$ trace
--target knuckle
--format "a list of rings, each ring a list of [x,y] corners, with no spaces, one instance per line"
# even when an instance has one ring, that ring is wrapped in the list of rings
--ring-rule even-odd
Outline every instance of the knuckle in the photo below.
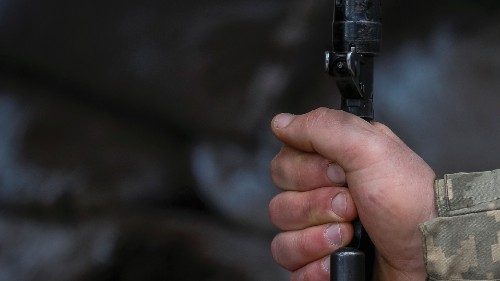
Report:
[[[291,186],[291,187],[298,188],[303,187],[307,185],[306,176],[301,166],[299,161],[295,161],[295,163],[291,161],[289,164],[290,168],[289,166],[290,171],[294,171],[289,173],[289,179]],[[300,159],[295,159],[298,160]]]
[[[369,134],[364,136],[366,137],[352,139],[349,144],[345,148],[342,155],[345,155],[353,161],[361,163],[359,168],[366,167],[378,162],[386,160],[389,155],[392,148],[390,147],[395,144],[386,138],[382,138],[376,135]]]
[[[279,158],[280,155],[279,154],[275,156],[271,162],[270,167],[271,178],[273,182],[274,183],[276,184],[281,173],[280,171]]]
[[[301,278],[301,280],[306,281],[313,281],[317,280],[314,275],[310,270],[305,270]]]
[[[284,146],[279,153],[273,158],[270,164],[270,170],[271,178],[274,184],[281,188],[283,188],[279,185],[283,182],[286,177],[287,161],[284,159],[288,158],[285,156],[288,155],[288,149]]]
[[[377,122],[373,122],[372,125],[376,128],[382,131],[387,132],[392,132],[392,130],[386,125],[382,123]]]
[[[307,270],[303,270],[298,272],[297,272],[293,274],[291,280],[294,281],[301,281],[312,280],[311,278],[310,280],[310,275]]]
[[[322,107],[317,109],[316,109],[307,114],[306,121],[306,127],[314,127],[321,123],[325,122],[327,116],[333,111],[327,108]]]
[[[319,260],[315,262],[305,266],[305,267],[292,273],[291,281],[318,281],[329,280],[329,277],[328,270],[324,268],[323,261]]]
[[[317,220],[315,216],[315,206],[313,202],[317,202],[319,201],[314,201],[308,200],[304,202],[303,202],[301,210],[301,217],[306,219],[305,220],[309,223],[315,223]]]
[[[302,232],[299,232],[296,239],[295,244],[297,251],[298,256],[303,257],[308,256],[309,254],[309,243],[311,243],[310,238],[309,240],[305,231],[300,231]]]
[[[278,154],[272,161],[270,166],[271,166],[270,170],[271,178],[272,182],[278,187],[280,188],[284,188],[283,184],[286,182],[286,177],[287,161],[284,161],[284,160],[281,154]]]
[[[273,259],[279,264],[280,264],[280,253],[282,248],[280,245],[280,234],[276,235],[278,236],[275,236],[271,243],[271,251]]]
[[[318,281],[320,280],[317,275],[318,275],[317,272],[311,270],[313,269],[310,268],[303,268],[303,269],[296,272],[292,275],[292,279],[290,280],[297,281]]]
[[[285,246],[283,239],[284,239],[282,232],[276,236],[274,238],[272,242],[271,243],[271,250],[272,256],[276,263],[288,270],[294,270],[287,264],[286,260],[286,256],[287,258]]]
[[[361,125],[361,124],[365,125],[366,123],[359,117],[353,114],[352,114],[345,112],[341,112],[341,114],[339,114],[339,119],[342,124],[350,124]]]
[[[365,145],[363,146],[364,150],[364,153],[369,156],[376,158],[380,158],[387,154],[390,149],[391,143],[388,139],[384,138],[373,138],[373,140],[368,144],[370,145]]]
[[[312,111],[314,113],[318,114],[319,116],[323,116],[332,111],[331,109],[325,107],[322,107],[318,108]]]
[[[278,215],[280,211],[279,208],[280,205],[279,200],[280,202],[279,196],[276,196],[270,201],[268,209],[269,211],[269,217],[272,224],[278,227],[278,220],[277,215]]]

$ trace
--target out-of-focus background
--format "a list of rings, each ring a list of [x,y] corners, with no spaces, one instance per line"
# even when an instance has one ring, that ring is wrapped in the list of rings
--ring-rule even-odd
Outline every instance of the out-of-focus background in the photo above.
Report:
[[[0,5],[0,280],[123,280],[287,281],[287,274],[273,263],[268,246],[276,231],[268,221],[266,207],[275,190],[268,176],[268,164],[280,147],[267,128],[272,115],[281,112],[303,113],[320,106],[337,107],[339,95],[332,80],[323,73],[323,52],[330,44],[331,0],[289,0],[133,1],[1,0]],[[452,172],[489,170],[500,167],[500,2],[481,0],[402,1],[384,0],[383,52],[377,60],[375,102],[377,118],[392,128],[441,175]]]

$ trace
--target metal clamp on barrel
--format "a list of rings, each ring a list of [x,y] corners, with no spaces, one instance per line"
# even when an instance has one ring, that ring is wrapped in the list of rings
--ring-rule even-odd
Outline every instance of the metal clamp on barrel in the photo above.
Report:
[[[335,7],[333,25],[333,50],[326,52],[325,65],[327,72],[334,77],[342,96],[342,109],[368,120],[373,120],[374,116],[373,109],[373,83],[374,57],[379,53],[380,47],[381,32],[380,7],[381,3],[380,0],[336,0]]]

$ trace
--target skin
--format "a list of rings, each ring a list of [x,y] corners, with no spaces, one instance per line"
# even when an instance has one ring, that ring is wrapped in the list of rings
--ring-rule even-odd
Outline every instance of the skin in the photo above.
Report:
[[[274,238],[271,247],[274,259],[282,266],[292,272],[291,280],[329,281],[329,255],[338,248],[348,245],[353,235],[352,221],[358,216],[376,247],[375,280],[426,280],[421,236],[418,225],[436,217],[433,186],[435,174],[429,166],[386,126],[378,123],[369,123],[353,115],[340,111],[321,108],[303,115],[280,114],[273,119],[271,126],[275,136],[285,145],[271,163],[271,173],[274,184],[283,191],[270,202],[269,209],[271,221],[283,231]]]

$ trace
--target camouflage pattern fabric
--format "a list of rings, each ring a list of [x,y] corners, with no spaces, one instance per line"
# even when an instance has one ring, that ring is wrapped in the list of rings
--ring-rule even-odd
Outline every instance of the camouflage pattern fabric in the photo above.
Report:
[[[423,235],[425,259],[430,280],[500,280],[500,182],[499,178],[500,170],[480,173],[446,175],[444,179],[437,180],[435,185],[436,201],[439,217],[420,226]]]

